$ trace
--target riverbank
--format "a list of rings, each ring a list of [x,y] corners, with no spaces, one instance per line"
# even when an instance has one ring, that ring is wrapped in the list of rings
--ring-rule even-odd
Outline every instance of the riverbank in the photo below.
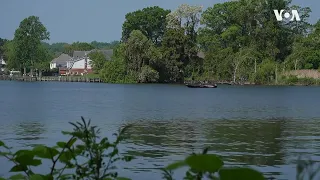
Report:
[[[234,82],[236,83],[229,81],[196,81],[188,80],[184,81],[184,85],[185,84],[200,84],[205,82],[207,84],[228,85],[247,86],[320,86],[320,81],[319,79],[311,78],[299,78],[296,76],[286,76],[288,77],[283,77],[279,79],[277,83],[263,84],[259,84],[252,82]],[[109,82],[104,82],[102,79],[97,76],[45,76],[41,77],[19,76],[13,76],[13,77],[6,75],[0,75],[0,80],[15,81],[33,82],[40,81],[46,81],[69,82],[75,82],[98,83],[107,83]],[[127,83],[117,82],[119,83],[112,83],[115,84],[129,84]],[[167,84],[183,84],[183,83],[164,83]],[[163,83],[152,83],[155,84],[165,84]],[[140,84],[138,83],[128,83],[131,84]]]
[[[76,76],[47,76],[39,77],[21,76],[15,76],[1,75],[0,78],[0,80],[17,81],[33,82],[38,81],[49,81],[68,82],[81,82],[98,83],[102,83],[102,80],[99,78],[92,77]]]

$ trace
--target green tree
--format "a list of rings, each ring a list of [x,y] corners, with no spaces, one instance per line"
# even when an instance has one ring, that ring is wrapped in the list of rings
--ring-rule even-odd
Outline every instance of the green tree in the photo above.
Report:
[[[189,77],[196,72],[201,74],[202,68],[202,59],[198,58],[197,53],[198,55],[199,49],[197,45],[197,29],[200,21],[200,17],[202,10],[202,6],[193,6],[185,4],[182,4],[174,11],[168,14],[167,19],[167,28],[170,29],[183,29],[186,36],[186,40],[184,46],[184,52],[186,56],[184,60],[184,77]]]
[[[159,77],[161,82],[179,82],[183,81],[184,74],[183,73],[184,69],[184,65],[188,63],[188,56],[185,52],[185,46],[187,39],[184,33],[184,30],[180,28],[176,29],[167,29],[167,30],[164,36],[161,48],[158,53],[157,57],[154,56],[152,66],[156,68],[159,72]]]
[[[214,73],[216,77],[223,77],[229,79],[231,69],[233,73],[233,81],[237,80],[236,76],[246,79],[250,76],[254,76],[257,71],[257,65],[266,60],[271,60],[282,63],[292,51],[296,51],[298,48],[292,49],[295,38],[299,37],[303,37],[309,28],[307,21],[310,12],[310,8],[302,8],[298,7],[302,12],[302,21],[298,23],[292,22],[277,22],[272,10],[277,9],[291,9],[291,1],[287,0],[273,0],[269,1],[259,0],[254,1],[250,0],[240,0],[216,4],[209,8],[202,14],[201,21],[202,26],[198,32],[198,39],[201,49],[205,51],[206,57],[205,64],[211,67],[204,67],[206,75]],[[217,53],[226,53],[221,49],[231,48],[229,52],[233,57],[231,61],[230,58],[221,59],[218,57],[225,57],[225,55],[217,55]],[[243,56],[243,50],[248,51],[250,48],[251,53],[244,53],[248,55]],[[243,57],[248,57],[246,61],[243,61]],[[221,65],[214,65],[213,61],[220,64]],[[255,67],[250,69],[247,67]],[[226,74],[221,74],[222,71]],[[214,58],[218,58],[216,61]]]
[[[127,65],[125,61],[125,49],[126,45],[122,43],[123,44],[119,44],[114,50],[114,53],[112,59],[106,62],[101,70],[99,74],[100,78],[105,82],[110,83],[132,83],[136,82],[136,80],[131,74],[127,72]]]
[[[149,65],[150,55],[149,49],[152,47],[152,43],[142,32],[138,30],[133,30],[135,31],[132,31],[128,40],[126,44],[125,45],[125,61],[127,65],[128,71],[138,72],[139,73],[140,72],[142,67],[146,65]]]
[[[144,83],[153,83],[158,82],[159,76],[159,72],[150,67],[151,66],[146,65],[144,66],[143,66],[139,75],[139,82]]]
[[[246,68],[249,63],[247,62],[253,62],[253,59],[257,58],[253,55],[255,55],[255,49],[254,49],[250,47],[244,47],[239,50],[232,59],[233,75],[233,81],[235,84],[237,76],[241,76],[239,77],[243,78],[243,74],[241,74],[239,75],[239,71],[241,72],[240,68],[241,68],[242,65],[246,65],[242,67],[242,69]],[[247,69],[246,70],[247,72]]]
[[[93,41],[90,43],[95,49],[113,49],[118,45],[119,45],[120,42],[118,41],[113,41],[109,43],[105,42],[101,42]]]
[[[95,73],[99,73],[99,71],[103,68],[105,63],[106,63],[106,59],[105,55],[102,52],[96,51],[89,53],[89,57],[92,61],[90,62],[93,64],[91,64]]]
[[[116,60],[107,61],[104,65],[103,69],[100,72],[100,77],[104,82],[111,83],[130,83],[135,82],[135,79],[130,78],[129,74],[128,76],[127,73],[125,63],[123,60],[119,59],[114,59]]]
[[[16,57],[15,46],[15,42],[13,41],[8,41],[4,44],[3,48],[4,54],[4,58],[6,62],[6,65],[9,70],[15,69],[16,70],[21,70],[22,67],[20,63],[17,59]]]
[[[122,41],[126,43],[130,36],[130,35],[134,30],[138,30],[144,34],[147,38],[157,45],[159,45],[160,44],[165,30],[166,22],[166,17],[169,12],[170,14],[170,10],[166,10],[157,6],[152,6],[154,7],[149,7],[126,14],[125,18],[125,22],[123,23],[122,30]]]
[[[70,55],[71,56],[73,56],[73,52],[76,51],[89,51],[94,49],[96,48],[92,45],[88,43],[84,42],[75,42],[71,44],[72,45],[66,44],[64,46],[64,50],[63,52]]]
[[[49,33],[46,28],[40,21],[39,17],[34,16],[30,16],[30,17],[24,19],[20,24],[18,28],[15,32],[13,42],[14,40],[15,56],[24,69],[24,74],[26,74],[26,70],[27,68],[31,70],[31,74],[32,74],[32,70],[35,68],[35,64],[39,62],[39,60],[37,57],[38,53],[38,49],[41,44],[41,41],[45,40],[49,40]]]
[[[34,67],[39,73],[40,78],[42,76],[42,72],[46,72],[50,70],[50,63],[51,61],[54,57],[53,53],[42,44],[41,44],[37,47],[36,56],[36,62],[34,66]]]
[[[51,52],[55,55],[59,56],[59,55],[63,53],[64,49],[64,46],[69,44],[67,43],[62,42],[54,43],[51,44],[44,42],[41,43]]]
[[[271,84],[275,82],[276,74],[276,67],[277,65],[275,61],[271,60],[265,60],[260,64],[257,72],[255,76],[255,83],[260,84]]]
[[[5,43],[9,40],[0,38],[0,58],[4,53],[4,47]]]

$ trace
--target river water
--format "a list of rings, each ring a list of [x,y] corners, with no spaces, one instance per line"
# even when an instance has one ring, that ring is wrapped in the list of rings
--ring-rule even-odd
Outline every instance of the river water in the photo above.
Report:
[[[103,135],[110,136],[120,127],[129,123],[134,125],[129,131],[130,136],[121,145],[120,152],[136,156],[132,162],[121,165],[120,175],[139,180],[161,179],[162,175],[158,169],[167,165],[176,160],[181,160],[187,155],[193,152],[199,152],[206,147],[211,147],[210,152],[220,155],[227,165],[243,165],[252,167],[278,179],[295,179],[295,164],[299,155],[308,155],[314,160],[320,160],[320,87],[306,87],[220,86],[215,89],[194,89],[178,85],[126,85],[82,83],[38,82],[32,83],[5,81],[0,81],[0,138],[12,147],[19,148],[39,144],[54,145],[56,141],[67,140],[60,132],[73,129],[67,122],[80,120],[81,116],[92,120],[93,124],[99,126],[102,130]],[[7,162],[1,159],[0,164],[0,174],[5,175],[10,167]],[[184,172],[179,171],[174,175],[181,180]]]

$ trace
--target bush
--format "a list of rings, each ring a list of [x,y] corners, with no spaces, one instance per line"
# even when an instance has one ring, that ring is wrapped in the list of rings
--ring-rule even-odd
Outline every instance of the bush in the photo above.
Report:
[[[141,70],[141,73],[139,75],[139,82],[144,83],[154,83],[158,81],[159,79],[159,72],[158,72],[150,67],[151,66],[143,66]]]
[[[260,64],[258,69],[257,72],[253,78],[255,83],[258,84],[270,84],[274,82],[275,76],[275,71],[276,63],[274,61],[270,60],[265,60]]]
[[[288,85],[319,85],[318,81],[316,80],[318,79],[310,78],[299,78],[296,76],[291,75],[289,76],[285,76],[281,78],[282,83]]]
[[[284,80],[285,84],[294,85],[298,83],[299,81],[298,77],[296,76],[290,75],[290,76],[285,78]]]
[[[13,153],[10,148],[0,141],[0,147],[6,148],[6,152],[0,151],[2,156],[6,158],[14,164],[10,171],[20,173],[10,177],[12,179],[48,180],[59,179],[81,179],[86,178],[98,180],[113,179],[119,179],[117,172],[114,171],[114,163],[121,160],[126,161],[131,161],[132,157],[128,156],[120,157],[117,146],[123,138],[123,135],[128,126],[124,128],[117,134],[115,142],[111,142],[106,138],[99,138],[99,134],[100,130],[95,126],[90,126],[90,121],[86,122],[82,117],[82,122],[70,123],[74,127],[73,132],[64,132],[62,133],[71,137],[67,142],[57,142],[55,147],[50,147],[42,145],[38,145],[31,149],[20,150]],[[30,167],[41,166],[43,160],[51,160],[50,174],[42,174],[34,172]],[[65,173],[65,170],[70,170],[74,173]],[[58,168],[60,166],[63,168]]]

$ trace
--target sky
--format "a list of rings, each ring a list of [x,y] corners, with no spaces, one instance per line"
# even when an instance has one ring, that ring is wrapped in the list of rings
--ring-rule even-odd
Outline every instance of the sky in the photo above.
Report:
[[[212,6],[217,3],[221,3],[228,0],[0,0],[0,38],[13,39],[14,31],[18,27],[20,22],[25,18],[32,15],[38,16],[47,29],[50,33],[50,38],[49,43],[60,42],[65,42],[70,43],[78,41],[85,42],[97,41],[102,42],[110,42],[116,40],[120,40],[122,31],[122,25],[125,19],[125,15],[130,12],[150,6],[159,6],[165,9],[175,10],[180,4],[202,5],[205,9]],[[299,5],[303,7],[308,6],[313,10],[310,18],[310,22],[315,23],[320,17],[320,10],[317,10],[316,7],[320,8],[320,0],[293,0],[293,4]]]

